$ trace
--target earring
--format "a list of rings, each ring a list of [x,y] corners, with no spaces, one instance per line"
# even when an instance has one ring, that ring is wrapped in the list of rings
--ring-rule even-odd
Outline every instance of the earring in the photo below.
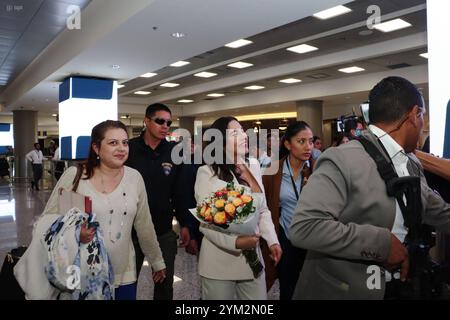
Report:
[[[98,154],[96,158],[98,160],[100,160],[100,158]]]

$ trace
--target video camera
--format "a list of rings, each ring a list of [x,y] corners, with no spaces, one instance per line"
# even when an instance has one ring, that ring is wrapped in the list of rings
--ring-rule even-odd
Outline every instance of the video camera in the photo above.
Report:
[[[353,110],[352,114],[347,115],[343,115],[337,118],[336,121],[337,128],[337,132],[341,133],[345,133],[350,131],[352,129],[356,129],[358,121],[359,122],[361,122],[361,119],[355,113],[354,107]],[[369,102],[365,102],[361,104],[360,103],[359,107],[361,114],[362,114],[364,123],[367,125],[369,124]]]

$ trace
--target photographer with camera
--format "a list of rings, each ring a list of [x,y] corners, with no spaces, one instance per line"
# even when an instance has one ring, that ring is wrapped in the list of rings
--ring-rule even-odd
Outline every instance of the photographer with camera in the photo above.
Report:
[[[290,238],[293,245],[307,249],[308,253],[294,293],[295,299],[383,299],[415,297],[423,294],[432,280],[421,276],[430,270],[428,250],[432,243],[429,232],[422,223],[430,225],[441,231],[450,232],[450,205],[427,186],[420,163],[412,153],[416,147],[424,124],[423,115],[425,108],[422,95],[414,85],[404,78],[388,77],[379,82],[370,92],[369,116],[371,125],[368,130],[362,132],[360,139],[352,141],[338,148],[330,148],[322,154],[302,194],[301,204],[296,207],[289,231]],[[379,285],[369,286],[370,270],[379,269]],[[404,288],[414,290],[403,296]],[[418,290],[409,284],[423,285]],[[394,271],[393,276],[383,271]]]

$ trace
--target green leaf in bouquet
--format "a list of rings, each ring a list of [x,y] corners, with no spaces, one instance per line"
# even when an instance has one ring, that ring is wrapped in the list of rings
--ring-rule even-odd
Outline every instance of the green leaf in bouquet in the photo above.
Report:
[[[235,181],[230,181],[232,182],[228,182],[226,188],[228,191],[234,190],[235,189],[234,182]]]

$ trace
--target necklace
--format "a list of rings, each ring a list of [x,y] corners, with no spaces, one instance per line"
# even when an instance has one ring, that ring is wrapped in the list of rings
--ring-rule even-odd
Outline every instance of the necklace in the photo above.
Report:
[[[103,194],[107,194],[106,185],[105,187],[104,179],[104,175],[102,171],[100,169],[99,171],[100,175],[100,179],[101,185],[103,190],[102,191]],[[123,167],[119,171],[112,179],[113,181],[122,173]]]
[[[121,216],[120,228],[115,235],[115,236],[112,235],[113,223],[114,209],[110,202],[108,193],[107,192],[103,177],[103,173],[101,172],[100,171],[100,176],[101,184],[103,189],[102,192],[104,194],[106,201],[108,209],[109,207],[108,213],[109,211],[109,237],[111,242],[114,243],[120,239],[121,237],[121,233],[124,223],[124,219],[127,214],[127,199],[126,194],[123,189],[123,187],[121,187],[121,193],[123,197],[124,201],[123,200],[124,206],[124,210]],[[123,168],[121,169],[118,174],[117,174],[112,178],[114,179],[119,176],[122,172]],[[117,209],[117,211],[119,211],[120,212],[121,211]]]
[[[121,193],[123,197],[124,209],[124,210],[122,214],[120,214],[121,218],[120,225],[120,229],[116,232],[115,236],[112,235],[113,223],[114,209],[111,204],[109,200],[109,195],[105,195],[106,202],[108,206],[109,210],[109,237],[111,242],[114,243],[120,239],[121,237],[121,232],[124,225],[124,219],[127,214],[127,200],[126,193],[125,193],[122,188]],[[119,208],[117,211],[120,212]]]

